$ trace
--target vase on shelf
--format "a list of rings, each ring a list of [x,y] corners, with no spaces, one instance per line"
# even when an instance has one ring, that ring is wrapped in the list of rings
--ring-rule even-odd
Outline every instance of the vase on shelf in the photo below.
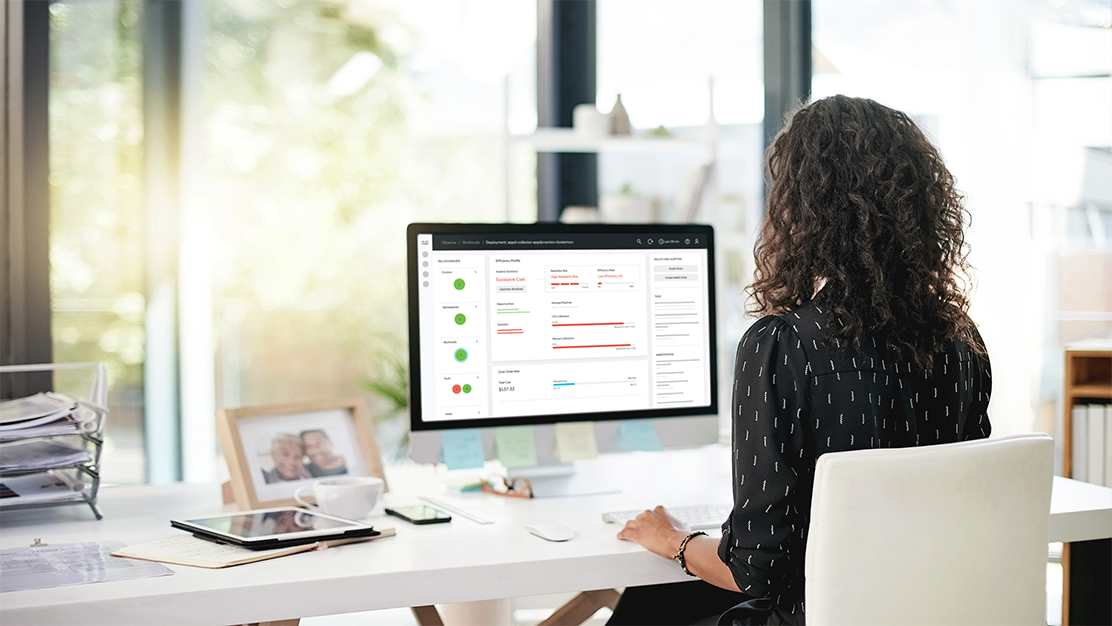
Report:
[[[629,136],[632,130],[629,117],[622,101],[621,95],[619,93],[609,116],[610,128],[610,134],[616,136]]]

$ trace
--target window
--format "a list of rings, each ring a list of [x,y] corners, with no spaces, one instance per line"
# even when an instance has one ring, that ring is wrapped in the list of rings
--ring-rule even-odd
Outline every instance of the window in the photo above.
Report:
[[[141,2],[133,0],[51,4],[50,149],[51,236],[50,247],[53,351],[56,362],[106,361],[110,380],[110,414],[104,458],[104,480],[112,482],[141,482],[145,479],[143,410],[145,222],[141,196],[142,126],[140,35]]]
[[[508,129],[535,125],[535,5],[507,0],[467,0],[459,3],[310,0],[183,2],[181,192],[175,218],[176,302],[177,332],[145,328],[147,267],[152,253],[143,203],[143,167],[142,2],[133,0],[52,3],[51,142],[53,336],[56,360],[107,360],[111,368],[110,444],[103,464],[107,481],[172,480],[180,471],[175,460],[145,457],[143,449],[174,449],[179,441],[144,442],[144,432],[178,433],[174,417],[145,409],[144,365],[153,342],[177,347],[175,386],[180,386],[183,478],[212,481],[221,470],[213,430],[214,408],[366,394],[376,416],[398,417],[387,396],[404,399],[405,328],[404,229],[410,221],[532,221],[536,216],[534,155],[508,142]],[[401,445],[403,419],[384,423],[380,446]]]
[[[286,2],[255,4],[214,1],[206,3],[202,118],[203,154],[195,167],[206,191],[185,213],[202,235],[183,272],[211,285],[212,310],[195,312],[200,322],[211,319],[212,329],[196,328],[200,338],[215,337],[214,361],[182,364],[215,374],[217,406],[238,406],[365,393],[368,382],[389,387],[404,399],[395,368],[406,361],[405,226],[412,221],[531,221],[536,214],[532,162],[505,158],[507,120],[534,119],[534,66],[535,14],[531,4],[506,1],[469,1],[450,5],[432,2]],[[379,446],[395,451],[407,425],[401,418],[384,425]],[[372,415],[397,418],[388,402],[372,394]],[[518,194],[508,206],[507,188]]]

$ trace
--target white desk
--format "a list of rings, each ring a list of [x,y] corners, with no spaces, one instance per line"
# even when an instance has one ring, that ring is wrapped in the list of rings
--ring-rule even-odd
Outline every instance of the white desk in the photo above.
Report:
[[[600,521],[604,511],[662,505],[730,501],[729,450],[718,446],[695,450],[608,455],[584,464],[583,469],[624,488],[621,493],[583,497],[524,500],[477,493],[459,497],[470,510],[496,521],[484,526],[458,516],[449,524],[416,527],[385,516],[374,522],[397,526],[397,537],[218,570],[172,566],[175,576],[0,594],[0,622],[7,624],[234,624],[392,608],[495,599],[688,580],[676,564],[615,538],[617,527]],[[224,510],[218,484],[102,488],[101,502],[106,518],[98,522],[79,507],[4,512],[0,548],[27,547],[36,536],[52,544],[116,539],[133,544],[176,535],[167,522],[170,517],[203,515]],[[1112,490],[1056,478],[1051,528],[1053,542],[1112,537]],[[420,488],[436,488],[435,476],[427,468],[388,468],[392,502],[411,501]],[[539,520],[564,522],[575,529],[578,537],[566,543],[548,543],[525,532],[523,524]]]
[[[1073,542],[1112,538],[1112,489],[1084,482],[1056,476],[1053,485],[1049,531],[1051,542]]]

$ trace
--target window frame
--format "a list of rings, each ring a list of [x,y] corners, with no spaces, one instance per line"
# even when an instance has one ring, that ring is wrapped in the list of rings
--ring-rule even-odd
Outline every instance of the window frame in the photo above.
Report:
[[[8,303],[0,311],[0,365],[52,362],[51,305],[49,282],[49,153],[48,128],[50,15],[48,2],[5,2],[0,11],[0,45],[4,46],[2,124],[0,131],[2,189],[6,191],[0,201],[0,224],[5,235],[0,242],[0,302]],[[15,397],[33,394],[51,388],[53,379],[48,371],[33,374],[0,378],[0,397]]]

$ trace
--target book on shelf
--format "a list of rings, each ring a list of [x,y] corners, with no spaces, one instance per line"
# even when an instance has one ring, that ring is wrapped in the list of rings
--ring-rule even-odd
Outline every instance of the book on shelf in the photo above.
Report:
[[[1106,453],[1104,449],[1106,424],[1104,417],[1104,404],[1090,404],[1086,406],[1087,418],[1088,468],[1087,472],[1088,482],[1095,484],[1104,484],[1104,468]]]
[[[1106,404],[1104,407],[1104,431],[1105,435],[1104,454],[1104,486],[1112,487],[1112,404]]]
[[[323,541],[295,546],[268,550],[253,550],[237,546],[200,539],[190,534],[128,546],[112,552],[112,556],[189,566],[216,569],[251,563],[309,551],[318,551],[347,544],[374,540],[396,535],[394,527],[377,527],[380,534],[373,536]]]
[[[1071,479],[1112,487],[1112,404],[1104,403],[1077,404],[1072,407],[1072,430]]]
[[[1072,443],[1071,464],[1071,478],[1081,481],[1088,481],[1088,439],[1087,435],[1088,407],[1082,404],[1076,404],[1071,408],[1072,420],[1071,439]]]

